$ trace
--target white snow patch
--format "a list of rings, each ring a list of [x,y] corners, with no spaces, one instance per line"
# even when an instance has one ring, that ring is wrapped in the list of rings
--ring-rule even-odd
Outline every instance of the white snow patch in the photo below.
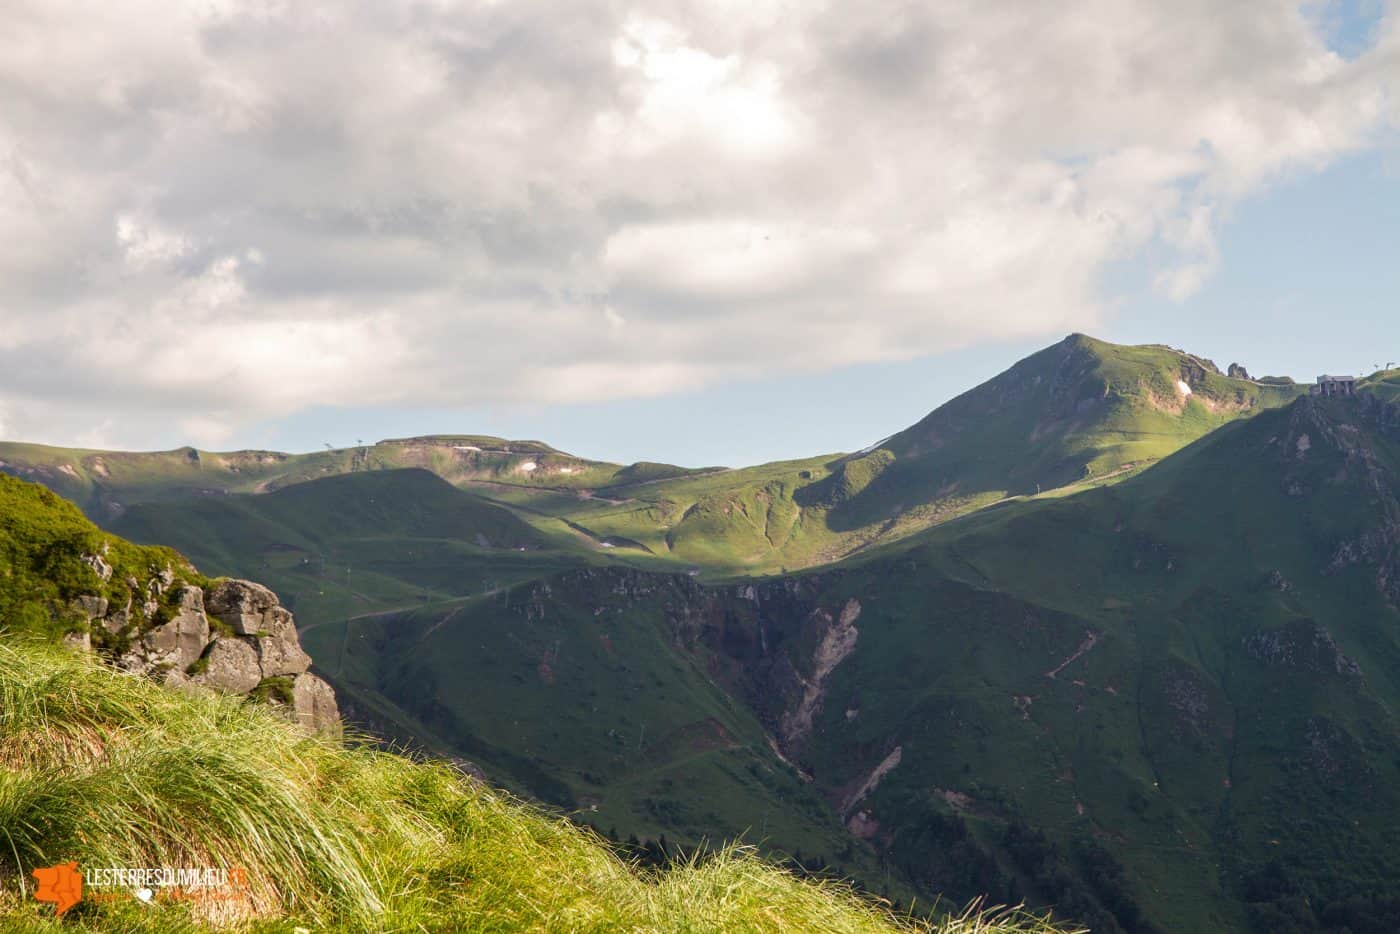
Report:
[[[567,475],[571,474],[575,472],[574,468],[568,467],[561,467],[558,472],[561,474]]]
[[[480,447],[468,445],[454,445],[454,450],[478,452],[482,450]]]
[[[1179,379],[1177,382],[1177,387],[1181,395],[1188,397],[1192,395],[1193,391],[1187,382]]]
[[[531,472],[538,469],[538,464],[532,461],[528,461],[519,465],[516,469],[522,472]]]

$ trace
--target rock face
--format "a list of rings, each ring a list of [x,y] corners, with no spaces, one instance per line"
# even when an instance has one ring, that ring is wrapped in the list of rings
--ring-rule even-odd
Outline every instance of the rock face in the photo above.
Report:
[[[165,657],[182,672],[200,658],[211,637],[210,627],[204,612],[202,591],[195,587],[185,587],[180,594],[178,609],[175,616],[168,622],[152,629],[142,638],[142,643],[148,654],[159,654]]]
[[[200,684],[231,693],[248,693],[263,681],[256,650],[246,640],[223,638],[213,642],[206,657],[206,668],[191,678],[193,683]]]
[[[239,580],[229,580],[221,583],[209,594],[206,603],[208,613],[222,621],[240,635],[255,635],[263,630],[266,614],[273,608],[278,606],[279,601],[273,592],[260,584]]]
[[[298,722],[313,732],[322,732],[339,727],[340,717],[333,689],[324,680],[309,672],[303,672],[296,677],[292,685],[293,710]]]
[[[332,687],[308,670],[313,660],[301,649],[293,616],[266,586],[243,580],[223,580],[207,592],[190,584],[166,594],[174,584],[171,576],[154,577],[147,590],[151,598],[140,608],[145,619],[164,620],[149,626],[135,624],[131,605],[111,608],[105,598],[79,597],[75,606],[88,620],[94,632],[112,637],[106,642],[117,667],[173,685],[193,685],[233,694],[258,693],[281,707],[280,699],[290,700],[289,714],[306,728],[318,732],[339,730],[340,716]],[[78,648],[92,648],[91,639],[73,645]],[[110,649],[114,641],[120,650]]]

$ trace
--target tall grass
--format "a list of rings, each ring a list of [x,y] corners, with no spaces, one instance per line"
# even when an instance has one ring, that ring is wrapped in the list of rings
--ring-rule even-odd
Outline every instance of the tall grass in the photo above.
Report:
[[[902,918],[838,885],[803,881],[738,847],[659,873],[646,873],[621,860],[591,834],[464,778],[448,767],[309,736],[264,708],[207,693],[176,693],[53,646],[9,637],[0,644],[0,924],[6,930],[70,929],[154,931],[207,929],[405,931],[897,931],[1043,931],[1047,924],[1012,912],[998,917],[971,914],[934,925]],[[219,866],[247,871],[247,893],[236,901],[189,904],[100,903],[86,898],[59,923],[32,895],[31,869],[69,860],[86,867]]]

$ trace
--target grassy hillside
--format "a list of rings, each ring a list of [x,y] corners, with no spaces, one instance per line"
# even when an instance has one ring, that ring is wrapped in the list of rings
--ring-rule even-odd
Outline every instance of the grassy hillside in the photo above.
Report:
[[[1208,361],[1162,346],[1125,347],[1074,334],[935,410],[919,423],[858,454],[773,464],[616,491],[626,502],[558,503],[550,508],[598,535],[638,543],[649,557],[700,568],[712,577],[781,571],[827,563],[1012,497],[1121,477],[1153,463],[1232,420],[1287,403],[1307,390],[1287,382],[1261,382],[1224,376]]]
[[[425,469],[366,472],[321,478],[260,495],[207,496],[183,501],[134,505],[109,526],[136,541],[169,543],[214,572],[265,581],[307,625],[375,611],[480,593],[589,561],[587,549],[547,537],[503,507],[454,487]]]
[[[106,599],[115,607],[131,603],[132,622],[140,629],[147,623],[144,592],[133,593],[132,582],[139,582],[138,590],[154,576],[168,569],[174,579],[203,583],[202,578],[182,556],[168,548],[137,546],[99,530],[73,505],[42,486],[0,475],[0,619],[9,630],[45,633],[52,636],[87,634],[87,617],[73,602],[83,596]],[[106,579],[98,574],[99,561],[111,569]]]
[[[1386,401],[1400,401],[1400,369],[1391,369],[1378,372],[1361,380],[1358,385],[1362,390]]]
[[[314,739],[273,715],[222,696],[176,692],[110,671],[91,658],[11,637],[0,644],[0,825],[8,842],[0,858],[5,884],[0,899],[0,924],[7,930],[195,931],[211,927],[289,932],[297,924],[313,929],[507,931],[709,930],[894,932],[921,928],[836,885],[802,881],[735,849],[654,875],[625,864],[593,836],[465,779],[449,767]],[[247,876],[226,901],[140,901],[90,886],[60,924],[20,886],[31,869],[69,860],[83,867],[241,867]],[[985,927],[952,921],[937,930],[1047,930],[1040,922],[1007,920]]]
[[[1400,526],[1400,411],[1363,400],[1303,400],[1219,431],[1134,478],[1098,490],[980,513],[931,531],[913,550],[874,556],[857,566],[806,579],[820,605],[863,604],[858,643],[826,680],[822,708],[795,759],[828,788],[850,787],[897,747],[901,757],[868,798],[869,817],[888,838],[889,853],[915,874],[930,865],[924,847],[948,840],[972,841],[981,888],[1032,884],[1086,921],[1105,908],[1123,929],[1208,930],[1302,931],[1391,930],[1400,922],[1400,865],[1394,843],[1400,828],[1400,613],[1396,612]],[[1067,886],[1042,869],[1047,853],[1083,883]],[[786,643],[806,672],[814,669],[801,639]],[[781,716],[783,697],[763,681],[753,697],[777,697]]]
[[[155,454],[76,451],[0,443],[0,470],[42,482],[76,502],[99,521],[110,522],[135,505],[220,493],[263,493],[321,477],[409,467],[428,469],[449,482],[509,507],[556,540],[575,540],[632,567],[695,569],[708,578],[771,573],[828,563],[1011,497],[1127,475],[1236,418],[1285,403],[1306,390],[1287,381],[1255,381],[1224,376],[1209,361],[1161,346],[1123,347],[1074,334],[942,406],[918,423],[866,451],[735,469],[690,470],[647,462],[626,467],[576,458],[543,444],[474,436],[437,436],[392,440],[350,449],[295,455],[266,452],[207,453],[189,449]]]
[[[1391,931],[1399,923],[1395,840],[1400,831],[1400,515],[1400,410],[1371,400],[1302,400],[1230,425],[1121,482],[1013,502],[966,516],[833,568],[749,583],[707,587],[688,577],[609,568],[558,575],[489,599],[353,624],[323,646],[347,681],[454,751],[509,772],[520,752],[599,821],[687,838],[706,822],[752,811],[760,785],[711,769],[741,750],[715,751],[716,730],[682,730],[680,747],[654,733],[713,718],[738,747],[764,732],[860,847],[814,854],[836,865],[872,846],[895,879],[922,892],[1047,904],[1099,931]],[[769,819],[800,842],[790,811],[773,806]],[[748,773],[788,806],[796,800],[760,772]],[[744,703],[740,716],[706,682]]]
[[[370,445],[302,454],[261,451],[207,452],[188,447],[166,452],[141,453],[58,448],[32,444],[0,442],[0,471],[42,483],[81,506],[91,518],[102,523],[120,516],[130,505],[224,493],[264,493],[315,479],[352,473],[410,468],[427,469],[455,485],[479,484],[508,496],[512,491],[553,490],[575,491],[688,475],[692,470],[660,464],[636,464],[628,467],[579,458],[534,441],[512,441],[486,436],[445,435],[389,440]]]
[[[330,930],[818,930],[822,931],[983,930],[980,916],[931,924],[904,917],[835,883],[804,881],[714,837],[702,855],[652,871],[625,862],[596,836],[488,789],[447,764],[422,763],[306,732],[255,698],[168,687],[109,666],[101,655],[66,648],[59,637],[82,628],[73,600],[155,576],[205,582],[177,553],[135,546],[95,529],[74,507],[40,486],[0,476],[0,828],[7,843],[0,855],[0,926],[7,930],[202,930],[210,927],[286,931],[298,925]],[[214,898],[136,900],[124,889],[86,888],[83,898],[58,925],[51,906],[32,898],[33,870],[69,861],[87,869],[173,867],[240,870]],[[686,751],[687,737],[664,733],[639,756],[660,768],[667,754],[687,752],[673,766],[717,749],[708,771],[721,775],[762,764],[753,750],[726,759],[724,753],[761,743],[762,730],[696,671],[682,688],[709,705],[701,712],[673,703],[670,716],[711,715],[700,723],[722,742]],[[502,536],[529,532],[493,507],[461,504],[459,492],[449,487],[438,508],[383,519],[400,532],[441,533],[467,519]],[[332,483],[294,492],[303,518],[325,511],[319,522],[373,520],[379,501],[356,504]],[[820,806],[795,778],[770,774],[765,780],[783,787],[818,834]],[[408,485],[417,501],[442,482],[410,473],[385,478],[384,493]],[[1004,916],[985,930],[1048,930],[1047,924],[1022,916]],[[492,703],[499,722],[519,698],[497,689],[471,698]],[[560,681],[573,680],[567,664],[556,656]],[[620,631],[621,657],[636,661]],[[622,664],[617,682],[640,675]],[[462,688],[462,668],[446,672]],[[613,768],[603,751],[596,768]]]
[[[893,894],[905,894],[905,886],[888,884],[870,847],[848,835],[834,809],[773,750],[772,740],[752,712],[714,683],[703,659],[677,643],[667,612],[691,599],[693,586],[683,578],[585,569],[485,597],[323,626],[305,632],[305,644],[359,718],[400,741],[417,743],[442,755],[464,757],[494,780],[559,807],[618,839],[663,840],[688,850],[721,840],[743,839],[812,866],[831,864]]]

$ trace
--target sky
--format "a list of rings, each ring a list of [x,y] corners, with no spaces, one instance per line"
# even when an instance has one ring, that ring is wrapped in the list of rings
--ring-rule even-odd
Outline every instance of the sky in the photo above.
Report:
[[[1084,0],[1056,4],[785,0],[337,3],[220,0],[92,3],[82,10],[11,0],[0,42],[0,439],[107,448],[314,448],[425,433],[477,433],[537,439],[594,459],[734,465],[860,448],[910,424],[944,401],[1074,330],[1125,343],[1165,343],[1261,374],[1363,373],[1400,356],[1400,15],[1383,0],[1333,2]]]

